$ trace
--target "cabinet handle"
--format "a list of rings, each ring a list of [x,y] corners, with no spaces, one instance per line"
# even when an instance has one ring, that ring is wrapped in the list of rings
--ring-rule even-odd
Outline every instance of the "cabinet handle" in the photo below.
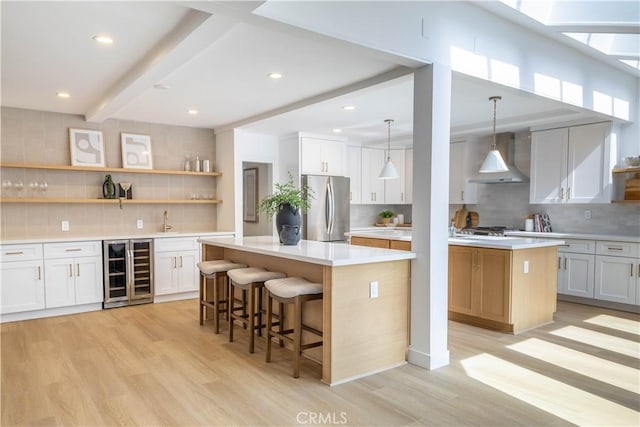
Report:
[[[566,271],[567,267],[567,258],[565,258],[564,261],[564,268]]]
[[[564,199],[564,189],[562,186],[561,191],[561,201],[565,200]]]
[[[79,277],[80,277],[80,265],[78,264],[76,264],[76,276]]]
[[[464,201],[464,190],[462,190],[461,193],[461,200]]]
[[[571,189],[569,186],[567,189],[567,202],[571,197]]]
[[[173,261],[173,268],[176,269],[177,267],[177,259],[176,257],[172,257]]]
[[[67,249],[64,251],[69,252],[77,252],[83,250],[80,248],[73,248],[71,249]]]
[[[38,280],[42,280],[41,271],[41,267],[39,266],[37,267],[38,271]]]
[[[73,271],[72,264],[69,264],[69,277],[73,277]]]
[[[562,269],[561,268],[561,259],[563,258],[559,257],[558,258],[558,270]]]
[[[621,247],[607,247],[608,250],[615,251],[621,251],[624,249]]]
[[[4,254],[6,255],[20,255],[24,253],[23,251],[16,251],[14,252],[8,252]]]
[[[183,266],[183,261],[182,256],[179,257],[180,261],[180,268],[184,267]]]
[[[634,265],[632,263],[630,266],[630,277],[634,277],[633,276]]]

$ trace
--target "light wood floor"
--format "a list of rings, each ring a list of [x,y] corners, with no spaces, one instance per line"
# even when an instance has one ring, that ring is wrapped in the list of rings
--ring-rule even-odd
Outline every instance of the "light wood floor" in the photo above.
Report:
[[[552,426],[581,424],[604,425],[635,425],[639,424],[639,315],[567,303],[559,303],[556,323],[514,337],[450,321],[451,365],[430,372],[410,365],[331,388],[320,382],[321,368],[310,360],[304,360],[300,379],[290,377],[290,351],[275,347],[272,364],[265,365],[262,340],[253,356],[247,353],[246,330],[237,330],[238,341],[227,343],[226,326],[220,335],[213,334],[211,325],[199,326],[196,300],[120,308],[70,316],[1,324],[1,425],[22,425],[160,425],[183,426],[210,425],[249,425],[276,426],[333,424],[395,426],[409,425]]]

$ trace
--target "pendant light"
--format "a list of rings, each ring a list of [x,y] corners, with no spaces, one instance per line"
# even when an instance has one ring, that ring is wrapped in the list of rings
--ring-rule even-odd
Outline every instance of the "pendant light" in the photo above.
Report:
[[[387,155],[387,159],[384,166],[379,175],[379,179],[394,179],[399,177],[398,173],[396,169],[391,160],[390,153],[390,130],[391,124],[395,121],[392,119],[384,119],[385,123],[387,123],[388,127],[388,134]]]
[[[496,107],[497,101],[502,99],[501,96],[493,96],[488,99],[494,103],[493,110],[493,143],[490,151],[484,161],[478,173],[488,173],[505,172],[509,170],[500,153],[497,149],[496,142]]]

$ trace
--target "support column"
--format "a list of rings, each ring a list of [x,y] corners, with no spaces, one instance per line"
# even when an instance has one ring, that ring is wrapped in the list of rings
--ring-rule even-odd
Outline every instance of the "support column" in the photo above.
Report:
[[[431,64],[416,70],[414,74],[413,176],[412,249],[418,256],[412,261],[411,300],[411,329],[408,362],[429,369],[435,369],[449,364],[449,352],[447,348],[448,312],[448,216],[449,158],[451,95],[451,67],[440,64]]]

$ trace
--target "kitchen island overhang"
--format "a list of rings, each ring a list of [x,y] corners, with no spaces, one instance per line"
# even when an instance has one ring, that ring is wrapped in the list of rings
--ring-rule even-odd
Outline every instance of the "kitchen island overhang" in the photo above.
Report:
[[[292,277],[303,277],[311,281],[323,284],[324,298],[316,304],[311,303],[304,317],[313,326],[323,330],[323,345],[318,352],[311,351],[310,358],[317,359],[322,362],[322,381],[331,385],[338,384],[405,364],[409,335],[410,263],[416,256],[413,252],[353,246],[343,243],[310,241],[302,240],[296,246],[282,246],[277,239],[269,236],[238,238],[205,238],[199,240],[203,245],[203,259],[212,260],[224,258],[273,271],[281,271]],[[378,296],[374,297],[370,294],[372,282],[378,282]]]

